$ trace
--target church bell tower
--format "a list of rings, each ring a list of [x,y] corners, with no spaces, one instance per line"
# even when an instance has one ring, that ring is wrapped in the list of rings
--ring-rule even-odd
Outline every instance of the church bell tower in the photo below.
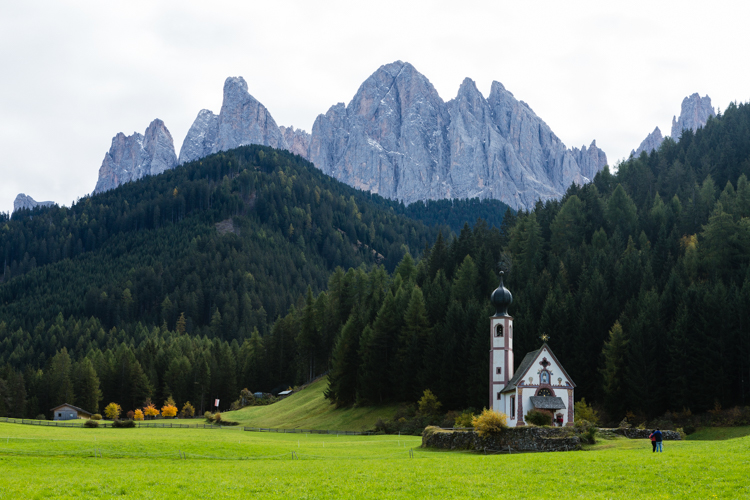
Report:
[[[513,376],[514,365],[513,350],[513,319],[507,312],[508,307],[512,302],[512,296],[510,292],[503,284],[503,272],[500,271],[500,284],[491,296],[491,301],[496,309],[495,313],[490,319],[490,332],[491,338],[490,361],[490,403],[488,407],[498,412],[504,412],[504,402],[502,398],[501,391],[507,386],[509,381]]]

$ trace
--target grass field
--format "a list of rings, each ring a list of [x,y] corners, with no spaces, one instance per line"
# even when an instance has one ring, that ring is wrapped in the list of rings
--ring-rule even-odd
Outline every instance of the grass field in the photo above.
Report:
[[[732,439],[741,437],[750,436],[750,426],[746,426],[742,427],[714,427],[702,428],[687,437],[687,440],[721,440]]]
[[[378,418],[390,419],[397,410],[397,406],[390,406],[359,408],[350,408],[336,409],[324,396],[324,392],[327,387],[327,379],[323,378],[313,383],[303,390],[298,392],[283,400],[268,406],[248,407],[232,412],[226,412],[222,414],[223,418],[239,422],[243,425],[255,427],[264,427],[294,429],[323,429],[355,431],[372,430]]]
[[[110,429],[52,428],[0,423],[0,498],[108,498],[127,497],[168,499],[213,497],[224,498],[632,498],[750,498],[750,437],[716,441],[667,442],[662,454],[652,454],[649,441],[620,439],[600,442],[589,451],[492,455],[422,450],[419,437],[280,434],[245,432],[239,429]]]

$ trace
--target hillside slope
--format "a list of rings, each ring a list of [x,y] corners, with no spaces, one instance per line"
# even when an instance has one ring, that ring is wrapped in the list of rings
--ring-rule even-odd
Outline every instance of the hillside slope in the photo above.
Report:
[[[397,405],[388,405],[372,407],[337,408],[323,395],[329,383],[327,378],[321,378],[302,390],[279,402],[268,406],[248,407],[235,411],[222,414],[223,418],[239,422],[244,426],[287,429],[311,429],[351,431],[371,430],[378,419],[386,420],[392,418],[397,409]]]

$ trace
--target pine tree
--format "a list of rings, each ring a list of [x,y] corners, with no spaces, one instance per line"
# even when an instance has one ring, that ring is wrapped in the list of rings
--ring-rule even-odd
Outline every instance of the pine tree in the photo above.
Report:
[[[604,345],[602,353],[604,360],[604,366],[601,372],[606,406],[611,415],[615,419],[624,416],[625,408],[625,379],[626,359],[629,342],[619,322],[617,320],[609,332],[609,339]]]
[[[91,360],[87,358],[82,358],[84,359],[72,365],[71,376],[75,398],[78,406],[92,413],[98,413],[99,409],[99,404],[102,399],[102,393],[100,387],[100,382]]]

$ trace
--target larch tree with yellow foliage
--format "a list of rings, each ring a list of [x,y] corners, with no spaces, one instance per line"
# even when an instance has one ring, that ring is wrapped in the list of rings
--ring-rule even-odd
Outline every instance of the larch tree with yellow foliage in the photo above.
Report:
[[[116,403],[112,402],[105,407],[104,411],[107,418],[111,420],[117,420],[122,410],[120,406]]]

